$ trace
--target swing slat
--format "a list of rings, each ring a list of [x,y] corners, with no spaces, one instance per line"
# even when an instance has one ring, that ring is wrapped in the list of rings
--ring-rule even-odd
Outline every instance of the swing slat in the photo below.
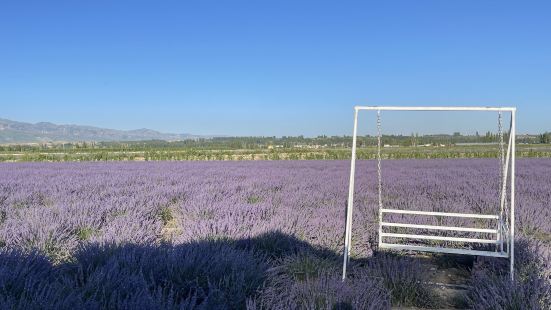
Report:
[[[385,248],[397,250],[410,250],[419,251],[440,253],[457,254],[462,254],[482,256],[499,257],[506,258],[510,256],[505,252],[499,252],[485,251],[462,249],[450,248],[434,247],[424,246],[408,245],[396,244],[380,243],[379,246],[381,248]]]
[[[448,241],[467,242],[476,243],[499,244],[499,240],[472,238],[453,237],[437,236],[426,235],[410,234],[388,233],[382,233],[382,237],[392,237],[397,238],[416,239],[435,240]]]
[[[380,209],[384,213],[393,213],[402,214],[425,215],[439,216],[458,217],[469,218],[490,219],[499,219],[498,215],[471,214],[459,213],[438,212],[426,211],[401,210],[396,209]]]
[[[499,233],[497,229],[470,228],[464,227],[442,226],[433,225],[429,225],[411,224],[400,223],[380,222],[381,226],[397,227],[410,228],[427,229],[434,230],[439,230],[458,231],[471,232],[490,233],[495,234]]]

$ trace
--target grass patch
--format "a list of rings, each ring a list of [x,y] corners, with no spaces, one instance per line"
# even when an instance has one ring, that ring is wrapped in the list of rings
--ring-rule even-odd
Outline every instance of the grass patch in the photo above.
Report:
[[[541,230],[534,227],[527,227],[521,230],[526,235],[538,240],[548,243],[551,242],[551,233],[546,232]]]
[[[13,203],[12,206],[15,209],[22,209],[26,208],[27,204],[24,202],[15,202],[17,203]]]
[[[126,215],[127,213],[127,211],[123,210],[114,210],[116,211],[111,211],[109,214],[110,217],[113,218],[114,218]]]
[[[183,233],[178,223],[177,213],[175,214],[176,211],[172,210],[171,208],[167,206],[160,209],[159,216],[162,222],[163,226],[161,230],[161,241],[171,243],[173,239],[176,235]]]
[[[91,227],[81,227],[77,229],[76,234],[79,240],[82,241],[86,241],[90,239],[93,236],[97,234],[97,230]]]
[[[174,220],[174,215],[172,214],[172,210],[168,207],[164,207],[160,209],[159,216],[161,220],[165,226],[169,224],[170,222]]]
[[[261,201],[261,197],[257,195],[251,195],[247,197],[247,203],[252,204],[256,204],[260,202]]]
[[[44,248],[43,246],[42,251],[46,257],[48,257],[52,264],[56,265],[65,261],[69,259],[70,255],[67,250],[63,248],[61,244],[54,240],[50,237],[45,243]]]

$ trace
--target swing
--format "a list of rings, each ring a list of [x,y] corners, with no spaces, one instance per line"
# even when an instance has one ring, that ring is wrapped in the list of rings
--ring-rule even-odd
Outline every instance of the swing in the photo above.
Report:
[[[514,258],[514,213],[515,141],[515,108],[467,107],[355,107],[350,183],[347,212],[344,255],[343,272],[343,281],[346,277],[346,268],[350,256],[355,164],[356,155],[357,118],[359,110],[377,110],[377,174],[378,214],[378,245],[380,249],[417,251],[441,253],[471,255],[510,258],[510,265],[511,279],[513,278]],[[385,208],[382,197],[383,189],[381,164],[382,160],[381,155],[382,140],[381,127],[381,114],[382,110],[407,111],[498,111],[499,156],[500,170],[499,194],[500,208],[493,214],[459,213],[406,210]],[[495,228],[463,227],[440,225],[425,225],[403,222],[398,223],[387,220],[389,214],[393,214],[431,216],[439,218],[446,217],[495,221]],[[459,242],[463,244],[485,244],[494,248],[473,250],[469,248],[405,244],[405,241],[414,241],[419,243],[426,240],[433,241]],[[430,231],[438,231],[480,233],[493,236],[488,238],[469,238],[457,236],[443,236],[430,233]],[[511,118],[508,147],[506,153],[503,131],[503,119],[502,112],[511,112]],[[405,231],[412,229],[429,231],[429,233],[402,233],[388,232],[389,229],[395,229],[396,227]],[[509,169],[511,165],[510,185],[509,190],[510,204],[507,203],[507,183]]]

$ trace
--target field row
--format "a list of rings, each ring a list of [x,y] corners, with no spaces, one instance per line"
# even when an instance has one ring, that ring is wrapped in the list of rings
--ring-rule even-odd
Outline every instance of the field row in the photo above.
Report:
[[[341,160],[350,159],[351,149],[341,148],[293,148],[217,150],[207,149],[174,149],[150,148],[125,150],[127,149],[95,148],[89,147],[81,149],[25,149],[0,152],[0,161],[7,162],[35,162],[46,161],[50,162],[69,161],[152,161],[179,160],[197,161],[214,160],[229,161],[252,160]],[[382,155],[384,159],[426,159],[481,158],[497,158],[499,153],[497,145],[471,145],[469,146],[445,146],[393,147],[383,148]],[[531,158],[551,158],[551,145],[521,145],[517,145],[517,156]],[[376,159],[376,147],[360,147],[357,153],[358,159]]]
[[[423,284],[427,279],[422,263],[407,255],[395,255],[377,249],[376,167],[374,161],[358,161],[352,241],[354,245],[350,281],[340,282],[349,161],[258,161],[254,162],[120,162],[98,163],[2,163],[0,167],[0,308],[86,308],[131,308],[138,305],[144,309],[166,308],[173,309],[197,307],[267,309],[351,307],[361,309],[387,309],[392,305],[427,307],[450,307]],[[550,265],[551,245],[551,161],[547,159],[520,159],[517,165],[517,283],[508,282],[507,261],[503,259],[477,259],[464,268],[470,276],[470,288],[463,304],[476,309],[503,308],[512,303],[537,309],[551,301]],[[387,208],[403,208],[415,210],[494,214],[498,207],[498,160],[453,160],[400,160],[383,162],[383,202]],[[455,222],[451,219],[444,224],[485,226],[485,222]],[[418,218],[420,224],[443,224],[434,218]],[[440,260],[445,266],[454,260]],[[394,221],[401,221],[400,215],[394,215]]]

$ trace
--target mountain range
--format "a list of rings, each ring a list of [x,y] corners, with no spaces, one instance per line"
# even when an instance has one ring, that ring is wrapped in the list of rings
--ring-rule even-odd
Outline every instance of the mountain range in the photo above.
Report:
[[[149,129],[123,130],[108,129],[90,126],[72,125],[59,125],[48,122],[28,123],[9,120],[0,118],[0,144],[25,143],[64,142],[91,141],[127,141],[156,140],[175,141],[200,138],[210,138],[207,136],[201,136],[189,134],[182,134],[164,133]]]

